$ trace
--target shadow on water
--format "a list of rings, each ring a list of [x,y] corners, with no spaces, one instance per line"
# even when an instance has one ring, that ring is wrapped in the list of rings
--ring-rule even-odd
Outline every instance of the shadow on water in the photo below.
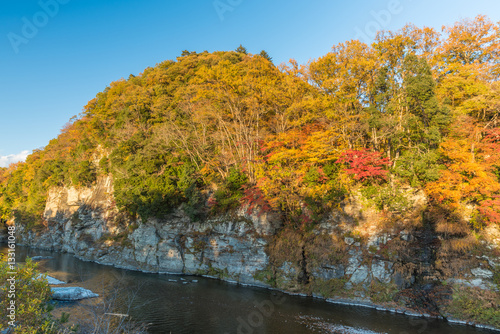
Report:
[[[50,256],[54,258],[40,261],[40,270],[73,286],[80,286],[91,290],[101,295],[108,295],[115,290],[116,303],[113,311],[119,313],[127,313],[136,321],[147,324],[150,333],[260,333],[293,334],[312,333],[432,333],[441,334],[498,333],[491,331],[458,325],[453,325],[441,320],[415,318],[367,308],[331,304],[324,301],[306,297],[292,296],[269,290],[237,285],[201,277],[149,274],[124,270],[89,262],[80,261],[71,255],[21,247],[17,247],[17,257],[19,262],[24,261],[27,256]],[[87,301],[57,304],[58,310],[71,313],[70,320],[74,323],[81,313],[80,308],[88,306],[94,301]],[[6,247],[0,247],[1,252],[6,252]]]

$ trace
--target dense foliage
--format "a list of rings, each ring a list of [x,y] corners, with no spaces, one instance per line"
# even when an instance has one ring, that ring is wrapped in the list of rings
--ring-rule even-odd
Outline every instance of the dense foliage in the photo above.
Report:
[[[403,184],[424,189],[435,204],[453,213],[473,205],[475,228],[500,222],[500,165],[499,90],[500,28],[483,15],[471,20],[463,20],[439,31],[408,25],[396,32],[380,32],[372,46],[351,40],[334,46],[328,54],[301,67],[293,60],[287,65],[274,66],[265,50],[259,55],[249,54],[242,46],[235,51],[207,53],[185,52],[175,61],[166,61],[144,71],[141,75],[114,82],[87,105],[83,113],[65,126],[59,136],[43,149],[36,151],[25,161],[0,170],[0,217],[5,220],[15,216],[18,221],[34,225],[39,224],[48,189],[55,186],[89,187],[100,177],[112,173],[117,207],[133,216],[161,217],[180,205],[194,220],[233,209],[243,203],[278,212],[294,227],[304,227],[318,221],[349,192],[360,188],[365,196],[385,196],[378,208],[401,210],[401,205],[391,205],[391,201],[402,201],[391,186]]]
[[[39,334],[62,333],[61,320],[54,320],[49,312],[54,308],[49,303],[51,295],[51,291],[48,282],[44,277],[37,269],[37,265],[29,259],[23,264],[17,266],[15,276],[12,275],[10,266],[2,254],[0,261],[0,280],[7,283],[0,286],[0,331],[11,329],[11,333],[34,334]],[[10,285],[13,281],[7,281],[15,277],[15,289],[11,289]],[[8,315],[15,314],[15,318],[9,318]],[[9,307],[15,310],[15,313],[10,311]],[[16,301],[13,307],[11,301]],[[13,297],[13,291],[15,291],[15,297]],[[14,323],[15,327],[11,325]]]

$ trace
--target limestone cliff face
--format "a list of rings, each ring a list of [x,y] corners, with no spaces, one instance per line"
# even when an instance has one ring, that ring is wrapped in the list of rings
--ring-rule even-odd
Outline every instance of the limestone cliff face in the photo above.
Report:
[[[153,272],[197,274],[210,275],[225,279],[259,285],[267,285],[254,279],[255,273],[265,268],[268,263],[268,257],[265,251],[267,243],[266,239],[276,231],[279,223],[265,216],[249,215],[242,209],[236,217],[225,217],[204,222],[193,222],[179,209],[163,220],[151,219],[145,222],[128,218],[119,213],[114,204],[112,181],[110,177],[99,178],[95,187],[82,189],[68,188],[58,188],[50,190],[44,214],[46,229],[39,231],[26,231],[20,226],[21,242],[35,247],[72,253],[83,259],[129,269]]]

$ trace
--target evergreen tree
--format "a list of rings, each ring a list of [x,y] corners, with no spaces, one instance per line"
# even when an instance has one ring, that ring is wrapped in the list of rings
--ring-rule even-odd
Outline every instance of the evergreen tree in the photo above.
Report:
[[[260,52],[260,56],[261,56],[271,62],[272,62],[272,58],[269,55],[265,50],[263,50]]]
[[[240,44],[240,45],[235,51],[239,53],[248,54],[247,49]]]

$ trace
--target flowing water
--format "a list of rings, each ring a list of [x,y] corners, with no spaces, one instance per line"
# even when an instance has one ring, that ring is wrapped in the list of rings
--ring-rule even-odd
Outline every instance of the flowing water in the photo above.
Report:
[[[116,308],[108,311],[129,314],[135,321],[148,324],[148,333],[201,333],[205,334],[246,333],[300,334],[304,333],[431,333],[442,334],[495,333],[495,332],[466,326],[450,324],[442,320],[416,318],[368,308],[333,304],[309,297],[291,296],[270,290],[238,285],[207,278],[158,274],[150,274],[119,269],[94,263],[81,261],[71,255],[22,247],[17,247],[17,261],[22,262],[28,256],[50,256],[54,258],[41,261],[39,269],[53,277],[68,282],[72,286],[81,286],[102,295],[113,296]],[[84,316],[80,309],[101,300],[58,303],[57,309],[71,313],[70,321]],[[0,252],[6,252],[6,247],[0,245]]]

